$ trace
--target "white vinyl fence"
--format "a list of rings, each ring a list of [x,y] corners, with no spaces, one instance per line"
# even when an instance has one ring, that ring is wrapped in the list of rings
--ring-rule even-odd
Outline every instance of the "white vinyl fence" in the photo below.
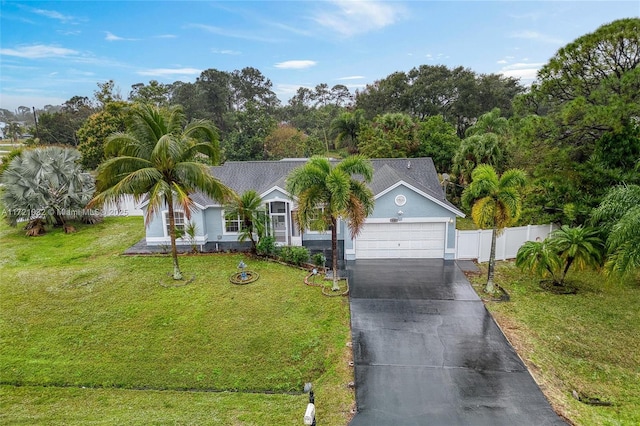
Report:
[[[541,241],[545,239],[549,233],[556,229],[556,225],[550,224],[548,225],[531,225],[519,227],[505,228],[502,234],[497,237],[496,244],[496,260],[501,260],[514,259],[519,248],[527,241]],[[476,259],[480,262],[485,262],[489,260],[491,245],[492,230],[472,230],[466,231],[456,230],[456,259]]]
[[[103,210],[103,214],[105,217],[110,216],[143,216],[143,211],[139,207],[135,201],[132,195],[123,195],[118,203],[105,203]]]

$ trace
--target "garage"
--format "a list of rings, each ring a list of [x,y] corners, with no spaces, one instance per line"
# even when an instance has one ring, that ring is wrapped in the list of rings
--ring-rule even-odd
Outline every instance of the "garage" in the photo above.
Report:
[[[356,253],[356,259],[420,258],[444,258],[446,224],[435,222],[387,222],[383,223],[368,223],[364,225],[361,234],[357,237],[355,245]]]

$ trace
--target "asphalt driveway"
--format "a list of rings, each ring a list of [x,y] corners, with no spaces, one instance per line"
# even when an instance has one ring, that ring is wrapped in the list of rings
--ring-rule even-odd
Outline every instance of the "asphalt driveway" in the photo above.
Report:
[[[455,262],[438,260],[359,260],[347,264],[350,287],[351,319],[358,413],[351,422],[350,426],[455,425],[565,425],[554,412],[522,362],[495,323]]]

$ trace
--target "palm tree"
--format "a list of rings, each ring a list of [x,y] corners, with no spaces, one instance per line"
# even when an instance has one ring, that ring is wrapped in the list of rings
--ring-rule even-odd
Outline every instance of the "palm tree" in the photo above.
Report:
[[[208,157],[214,164],[219,158],[219,147],[216,129],[211,122],[202,120],[194,121],[185,126],[186,120],[182,106],[173,106],[167,110],[148,105],[136,105],[130,109],[126,132],[117,132],[108,137],[105,146],[105,155],[117,155],[107,160],[97,168],[97,194],[90,203],[98,205],[107,202],[117,202],[120,196],[131,193],[137,201],[144,196],[148,197],[148,206],[145,221],[147,225],[158,210],[164,206],[168,209],[169,230],[173,262],[173,279],[178,280],[183,278],[179,267],[176,244],[175,207],[179,206],[188,220],[194,205],[191,195],[199,190],[214,199],[223,202],[231,196],[232,191],[211,175],[209,167],[201,162],[195,161],[196,157]]]
[[[633,272],[637,272],[640,267],[640,206],[636,206],[631,209],[616,223],[607,239],[606,244],[609,256],[605,265],[607,272],[624,276]]]
[[[355,111],[351,112],[348,111],[341,114],[331,122],[331,130],[337,133],[336,140],[336,144],[339,148],[342,142],[346,141],[345,146],[349,151],[351,153],[357,152],[357,137],[362,125],[365,120],[364,115],[364,111],[360,109],[356,109]]]
[[[545,277],[550,276],[554,283],[558,281],[557,274],[562,267],[562,261],[556,249],[548,238],[543,241],[528,241],[523,244],[517,252],[515,264],[519,268],[528,270],[541,277]]]
[[[451,170],[458,176],[459,184],[467,184],[470,179],[472,171],[480,164],[486,164],[495,166],[501,163],[504,157],[502,143],[498,135],[491,133],[477,134],[466,138],[462,140],[452,160],[453,165]]]
[[[345,159],[333,167],[327,158],[313,157],[304,165],[293,170],[287,178],[287,190],[298,199],[297,219],[301,232],[315,224],[315,230],[320,225],[322,230],[331,229],[333,284],[332,290],[338,290],[337,257],[337,227],[339,218],[346,219],[352,238],[358,235],[366,219],[373,211],[374,201],[373,194],[366,184],[373,178],[373,168],[370,162],[362,156],[356,155]]]
[[[239,230],[238,240],[243,241],[250,240],[252,245],[252,253],[256,254],[257,248],[257,243],[256,238],[261,239],[265,234],[267,227],[267,212],[264,204],[258,193],[254,190],[248,190],[239,197],[235,197],[232,201],[225,206],[225,215],[233,217],[239,217],[242,222],[242,226]]]
[[[24,151],[13,159],[2,175],[3,192],[2,199],[9,223],[14,226],[20,221],[34,222],[27,225],[29,229],[32,224],[37,231],[29,234],[39,235],[44,232],[44,222],[65,227],[65,231],[72,229],[66,227],[65,218],[72,217],[81,218],[95,190],[94,180],[88,173],[84,173],[79,163],[80,154],[76,149],[51,146]]]
[[[499,177],[494,168],[486,164],[481,164],[474,169],[471,176],[472,182],[462,193],[462,202],[466,209],[471,207],[471,215],[474,222],[478,227],[484,229],[488,228],[493,229],[487,280],[485,292],[494,293],[495,248],[497,235],[506,227],[517,221],[521,212],[521,200],[519,189],[524,186],[526,178],[524,171],[517,169],[508,170]]]
[[[542,242],[534,242],[530,241],[524,244],[518,251],[516,259],[516,266],[530,271],[541,277],[550,276],[554,284],[558,286],[564,286],[567,273],[573,264],[581,270],[588,266],[597,267],[600,263],[604,246],[596,229],[579,226],[572,228],[564,224],[560,229],[553,232]]]
[[[640,185],[620,185],[609,190],[597,208],[592,211],[591,224],[598,227],[605,238],[608,257],[605,267],[605,272],[626,275],[637,270],[640,266]]]
[[[500,108],[495,108],[490,111],[480,116],[474,125],[468,128],[465,132],[466,137],[479,134],[492,133],[503,137],[508,131],[509,125],[508,121],[505,117],[501,117],[501,112]]]
[[[551,233],[549,238],[562,261],[564,265],[560,275],[558,284],[563,286],[567,272],[574,263],[578,269],[583,269],[588,266],[599,267],[602,256],[603,244],[596,229],[579,226],[574,228],[564,225],[561,228]]]
[[[17,143],[18,139],[23,131],[21,126],[19,123],[15,122],[11,122],[5,127],[5,131],[6,135],[10,137],[13,142],[13,143]]]

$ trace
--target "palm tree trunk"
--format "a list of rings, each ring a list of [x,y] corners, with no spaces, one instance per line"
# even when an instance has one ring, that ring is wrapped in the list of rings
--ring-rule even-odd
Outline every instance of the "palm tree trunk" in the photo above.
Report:
[[[339,290],[338,279],[338,274],[337,243],[337,222],[336,218],[332,217],[331,220],[332,226],[331,233],[332,259],[333,279],[333,283],[332,290],[335,291]]]
[[[495,262],[495,250],[497,235],[497,229],[494,227],[492,231],[492,236],[490,254],[488,269],[488,273],[487,282],[484,291],[491,294],[495,293],[494,281],[493,283],[494,278]]]
[[[173,280],[182,280],[183,276],[180,270],[178,262],[178,258],[176,240],[175,219],[172,198],[166,199],[168,206],[169,230],[170,236],[172,257],[173,261]]]
[[[255,240],[253,232],[254,230],[253,222],[250,220],[245,218],[245,226],[250,230],[249,234],[249,238],[251,243],[251,253],[255,255],[257,252],[257,243]]]
[[[564,283],[566,275],[574,260],[574,258],[572,257],[568,257],[566,261],[565,267],[563,270],[560,280],[559,284],[563,286],[566,284]]]

